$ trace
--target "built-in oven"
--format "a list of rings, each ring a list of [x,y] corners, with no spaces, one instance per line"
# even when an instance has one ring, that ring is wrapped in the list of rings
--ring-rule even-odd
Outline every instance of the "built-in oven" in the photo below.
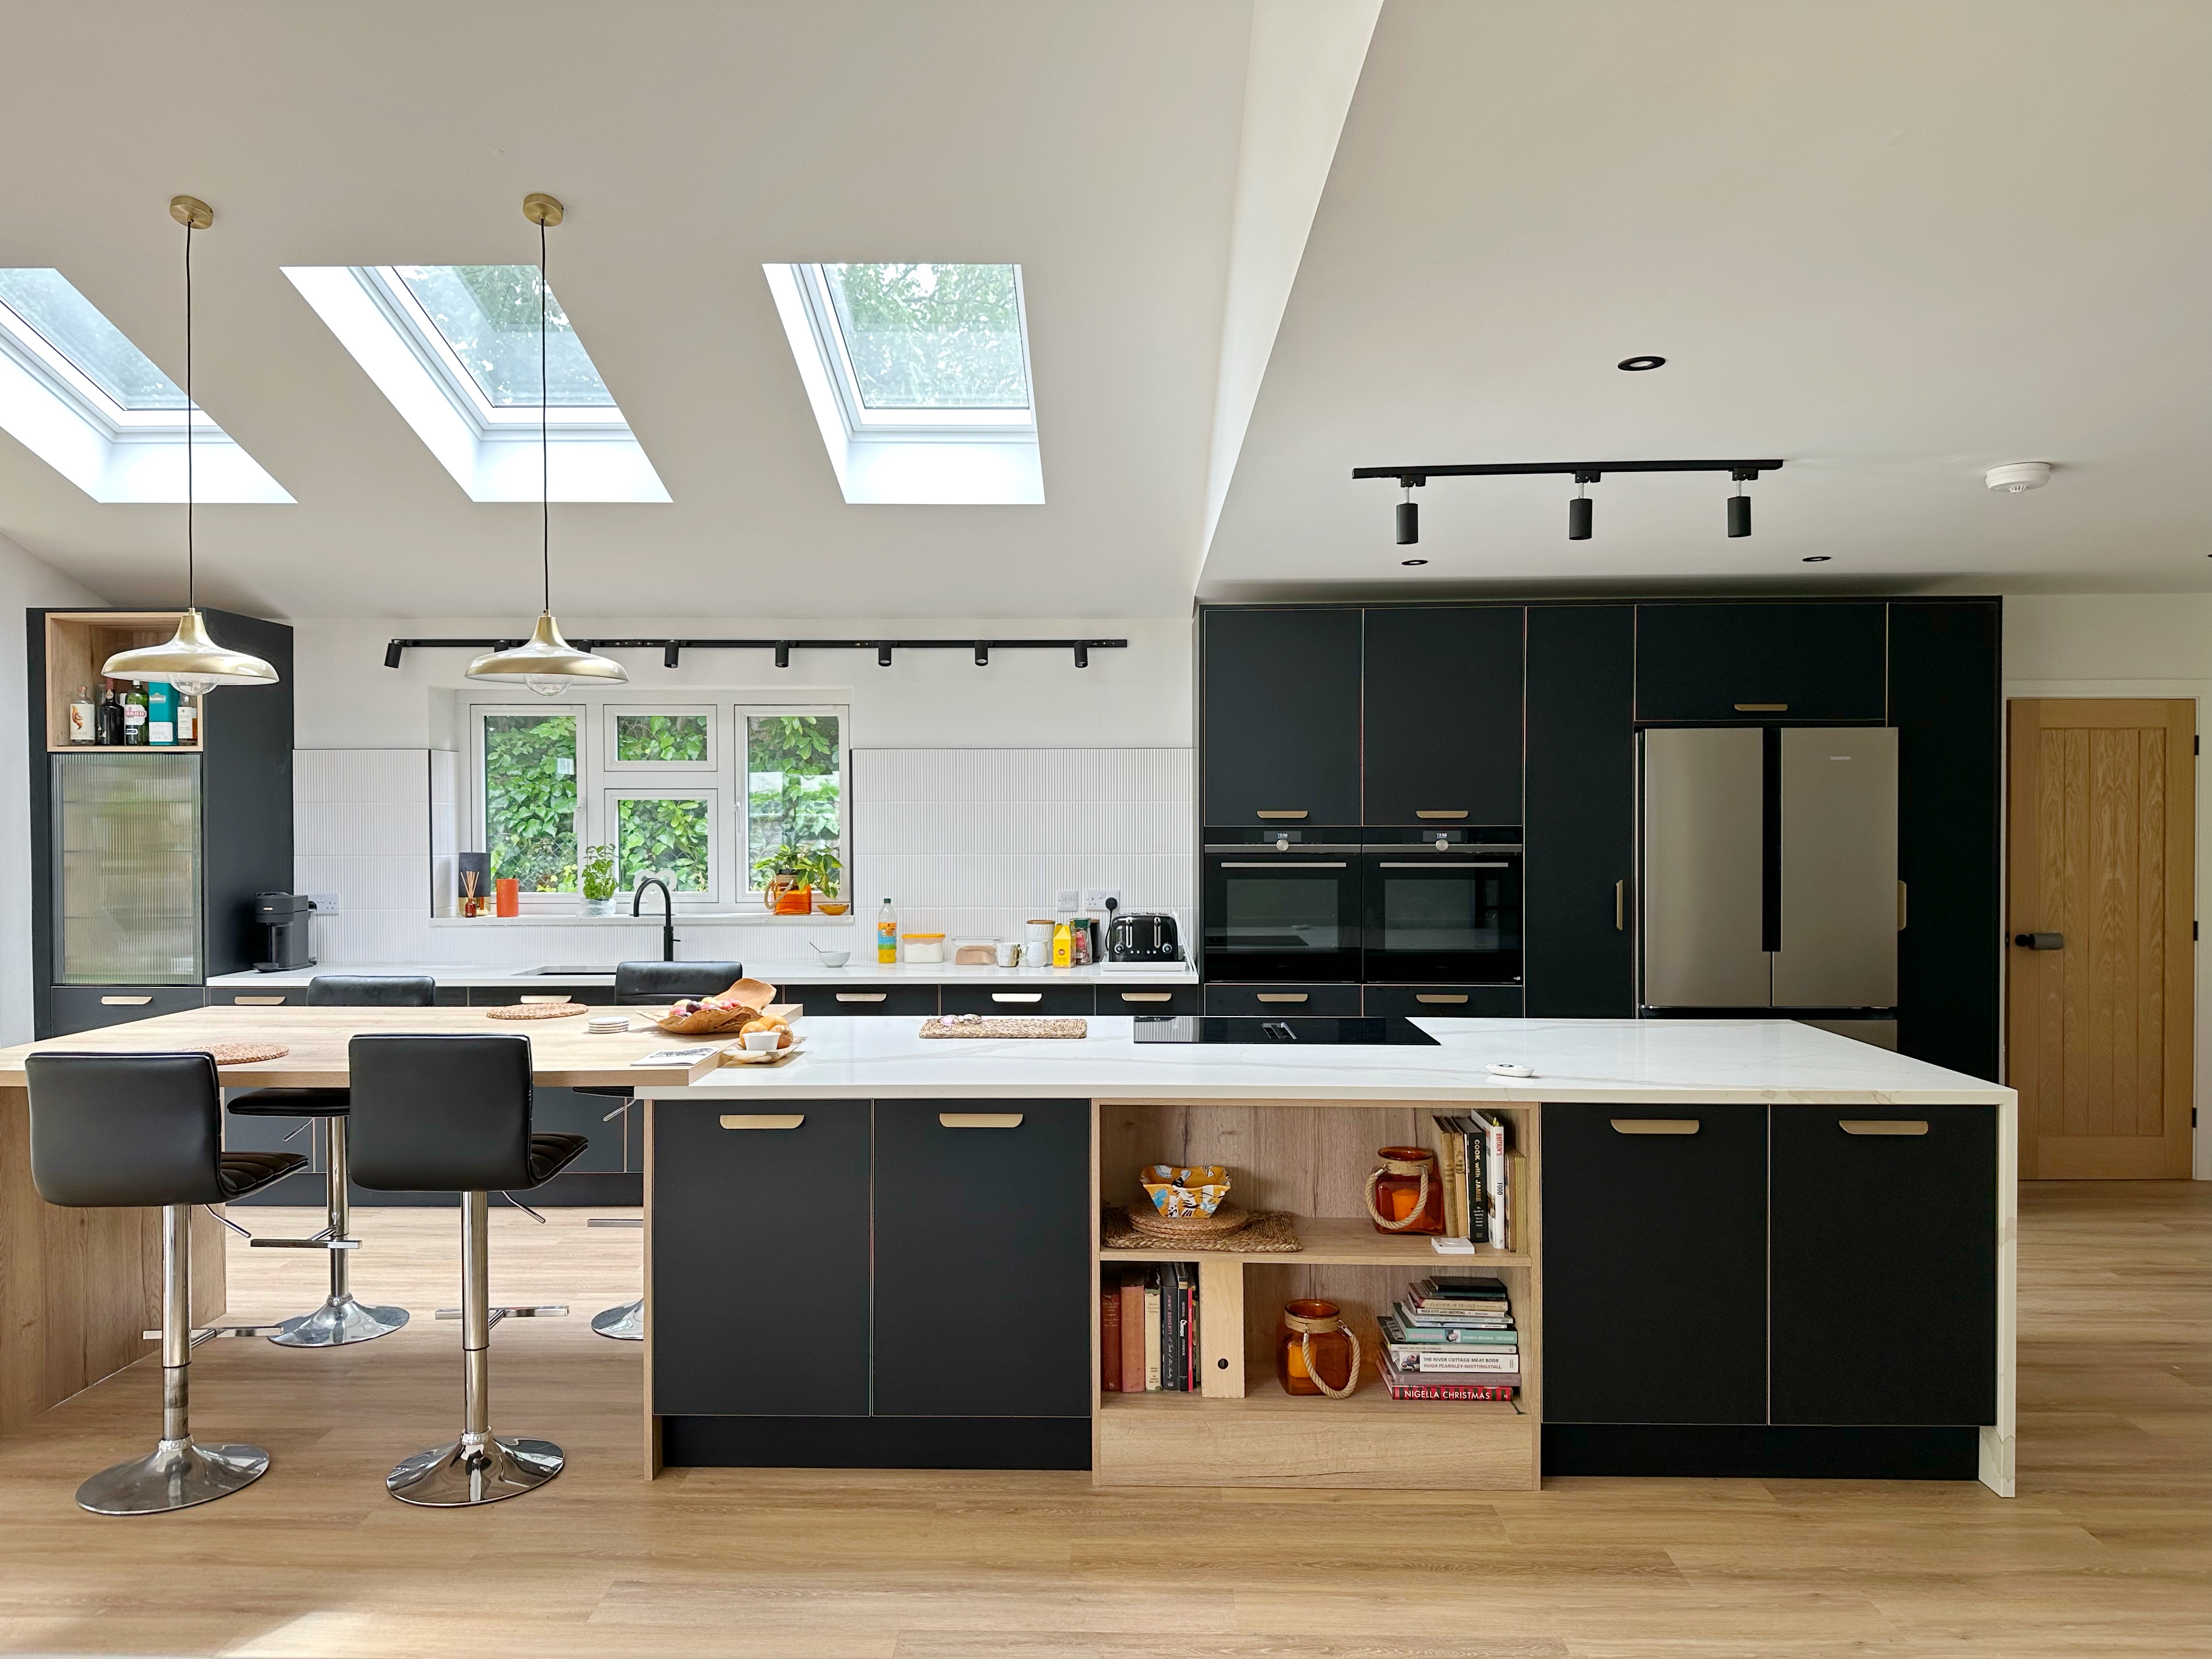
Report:
[[[1370,983],[1508,984],[1522,980],[1522,847],[1518,826],[1366,830],[1358,859],[1362,876],[1364,980]]]
[[[1356,830],[1208,829],[1204,854],[1204,972],[1207,981],[1358,981],[1361,969],[1360,849]]]

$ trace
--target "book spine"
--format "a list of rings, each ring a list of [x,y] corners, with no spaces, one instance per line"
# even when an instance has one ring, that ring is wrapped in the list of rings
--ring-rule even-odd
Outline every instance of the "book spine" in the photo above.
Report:
[[[1182,1392],[1182,1264],[1164,1264],[1162,1269],[1162,1365],[1161,1387],[1164,1392]]]
[[[1121,1282],[1121,1388],[1124,1392],[1143,1392],[1146,1371],[1145,1307],[1145,1275],[1133,1272],[1124,1274]]]
[[[1117,1394],[1121,1389],[1121,1298],[1119,1281],[1102,1286],[1100,1334],[1101,1391]]]
[[[1162,1356],[1161,1331],[1162,1297],[1157,1274],[1146,1284],[1144,1291],[1143,1340],[1144,1343],[1143,1383],[1144,1391],[1159,1391],[1162,1387]]]
[[[1187,1277],[1186,1288],[1186,1387],[1188,1391],[1198,1391],[1202,1386],[1200,1346],[1200,1328],[1198,1308],[1199,1284],[1194,1270]]]
[[[1392,1361],[1403,1370],[1430,1373],[1518,1373],[1521,1358],[1517,1349],[1490,1352],[1467,1351],[1442,1351],[1394,1345],[1389,1351]]]
[[[1458,1167],[1463,1154],[1463,1139],[1454,1129],[1452,1118],[1443,1115],[1433,1115],[1431,1121],[1434,1128],[1438,1176],[1443,1184],[1446,1234],[1456,1237],[1468,1237],[1463,1172]]]
[[[1486,1167],[1491,1200],[1488,1224],[1488,1241],[1495,1249],[1507,1249],[1510,1236],[1505,1159],[1505,1128],[1503,1118],[1486,1119]]]
[[[1477,1243],[1486,1242],[1488,1210],[1486,1170],[1482,1137],[1474,1121],[1463,1116],[1456,1120],[1462,1133],[1462,1158],[1467,1166],[1469,1196],[1470,1222],[1469,1237]]]

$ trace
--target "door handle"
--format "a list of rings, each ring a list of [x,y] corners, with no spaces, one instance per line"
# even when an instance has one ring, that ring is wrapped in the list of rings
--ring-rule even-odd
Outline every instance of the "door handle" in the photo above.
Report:
[[[1255,816],[1262,819],[1299,820],[1306,818],[1310,814],[1307,809],[1286,810],[1257,810]]]
[[[1415,999],[1417,1002],[1426,1005],[1465,1005],[1469,1000],[1468,994],[1425,994],[1417,993]]]
[[[1616,881],[1614,895],[1614,916],[1616,931],[1625,931],[1625,895],[1626,883],[1624,879]]]
[[[1470,814],[1466,811],[1416,810],[1414,817],[1425,820],[1465,820]]]
[[[1462,860],[1444,861],[1432,860],[1378,860],[1376,867],[1383,869],[1449,869],[1469,868],[1510,868],[1509,860]]]
[[[1691,1135],[1699,1132],[1700,1121],[1694,1119],[1619,1119],[1609,1120],[1615,1132],[1625,1134],[1665,1135]]]
[[[1841,1120],[1838,1126],[1846,1134],[1877,1136],[1918,1136],[1929,1133],[1930,1125],[1925,1121],[1887,1120]]]
[[[1042,1001],[1042,993],[991,993],[991,999],[994,1003],[1011,1004],[1035,1004]]]
[[[836,993],[836,1000],[842,1003],[879,1003],[887,1000],[887,993]]]
[[[102,1006],[134,1006],[149,1005],[152,1000],[150,994],[132,995],[104,995],[100,999]]]
[[[1907,885],[1902,879],[1898,882],[1898,902],[1897,931],[1904,931],[1907,925]]]
[[[750,1115],[723,1115],[719,1117],[720,1127],[727,1130],[789,1130],[800,1127],[805,1120],[804,1114]]]
[[[1788,711],[1790,705],[1786,702],[1736,702],[1733,706],[1736,712],[1781,713]]]
[[[1310,1000],[1310,994],[1255,994],[1255,1000],[1264,1003],[1303,1004]]]
[[[1147,1003],[1171,1001],[1172,992],[1145,992],[1124,991],[1120,993],[1121,1000],[1127,1003]]]
[[[282,995],[241,995],[234,997],[234,1006],[283,1006],[287,1000]]]
[[[2058,951],[2063,949],[2064,935],[2059,933],[2025,933],[2014,935],[2013,942],[2015,945],[2034,951]]]
[[[1223,861],[1218,867],[1224,869],[1342,869],[1346,868],[1345,861],[1289,861],[1279,860],[1245,861]]]
[[[1000,1129],[1018,1127],[1024,1119],[1022,1113],[975,1113],[940,1112],[937,1118],[942,1127],[955,1129],[970,1128]]]

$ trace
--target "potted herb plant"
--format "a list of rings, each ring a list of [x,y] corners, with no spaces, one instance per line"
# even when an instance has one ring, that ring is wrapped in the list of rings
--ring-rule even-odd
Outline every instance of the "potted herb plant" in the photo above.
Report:
[[[806,848],[797,861],[797,872],[814,891],[814,908],[823,914],[836,915],[846,914],[850,905],[842,899],[842,864],[833,847],[824,844]]]
[[[792,890],[799,884],[798,866],[802,856],[797,848],[787,843],[778,847],[755,862],[751,870],[760,884],[766,908],[773,914],[778,911],[784,895]]]
[[[617,895],[616,849],[611,844],[584,848],[578,874],[586,915],[611,915],[616,914]]]

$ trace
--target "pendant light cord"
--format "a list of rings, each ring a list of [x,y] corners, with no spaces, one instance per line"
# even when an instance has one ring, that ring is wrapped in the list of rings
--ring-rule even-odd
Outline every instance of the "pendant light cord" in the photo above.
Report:
[[[549,292],[546,281],[547,226],[541,216],[538,225],[540,234],[539,289],[540,307],[541,499],[541,556],[544,612],[550,613],[550,441],[548,434],[547,325]]]
[[[186,464],[187,501],[187,611],[196,610],[196,553],[194,532],[195,501],[193,441],[193,426],[197,406],[193,395],[193,319],[191,266],[191,242],[194,228],[188,216],[185,227],[184,264],[185,294],[186,397],[185,453]]]

